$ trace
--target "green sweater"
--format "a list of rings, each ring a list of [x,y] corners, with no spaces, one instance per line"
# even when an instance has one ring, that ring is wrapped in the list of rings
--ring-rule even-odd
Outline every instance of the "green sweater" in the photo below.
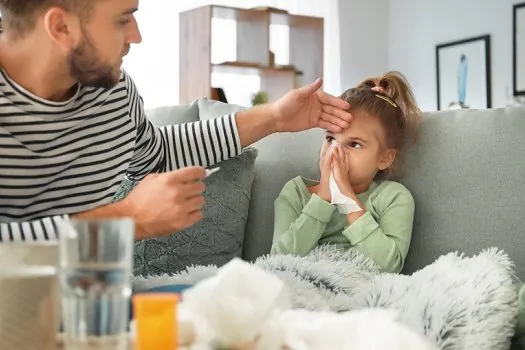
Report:
[[[309,191],[307,187],[318,183],[299,176],[288,182],[283,188],[275,203],[275,217],[273,242],[271,250],[271,254],[291,254],[304,256],[317,246],[323,244],[334,244],[339,249],[346,250],[351,247],[355,247],[382,267],[384,272],[401,272],[409,248],[412,231],[415,206],[413,198],[408,189],[399,183],[390,181],[384,181],[380,183],[373,182],[366,192],[358,195],[359,200],[363,203],[367,212],[350,226],[345,215],[339,213],[334,206]]]

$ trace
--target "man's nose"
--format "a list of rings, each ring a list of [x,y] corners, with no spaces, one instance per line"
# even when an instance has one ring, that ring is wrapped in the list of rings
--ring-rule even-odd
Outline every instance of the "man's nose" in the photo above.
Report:
[[[128,42],[131,44],[140,44],[142,41],[142,37],[136,19],[135,19],[131,30],[130,31],[128,38]]]

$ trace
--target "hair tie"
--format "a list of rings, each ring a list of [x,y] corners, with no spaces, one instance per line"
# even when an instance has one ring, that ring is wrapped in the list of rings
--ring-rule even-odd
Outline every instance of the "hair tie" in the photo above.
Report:
[[[375,86],[370,89],[383,95],[376,94],[376,96],[384,100],[390,104],[395,108],[397,108],[398,107],[396,103],[393,100],[386,96],[386,92],[383,87],[379,86]]]
[[[385,94],[385,91],[383,87],[379,86],[375,86],[370,89],[373,91],[374,91]]]

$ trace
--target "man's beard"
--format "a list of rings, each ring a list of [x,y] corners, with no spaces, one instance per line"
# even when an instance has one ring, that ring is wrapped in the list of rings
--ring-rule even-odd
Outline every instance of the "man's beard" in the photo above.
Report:
[[[77,47],[72,50],[69,56],[69,65],[70,75],[79,83],[86,86],[90,86],[100,88],[109,89],[115,86],[120,81],[120,73],[115,67],[101,61],[96,54],[96,49],[84,31],[82,41]]]

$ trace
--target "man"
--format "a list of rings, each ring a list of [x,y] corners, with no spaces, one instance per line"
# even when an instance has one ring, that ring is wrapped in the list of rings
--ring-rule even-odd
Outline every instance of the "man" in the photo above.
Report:
[[[336,132],[347,126],[351,118],[347,103],[319,91],[321,81],[290,92],[278,101],[210,121],[156,129],[146,119],[142,101],[131,78],[121,70],[122,60],[133,44],[141,43],[141,36],[134,16],[139,0],[0,0],[4,32],[0,36],[0,223],[0,241],[56,240],[56,219],[63,215],[83,219],[130,217],[136,222],[136,239],[175,232],[196,223],[201,217],[203,199],[205,167],[239,154],[244,147],[274,132],[293,132],[318,127]],[[112,198],[126,174],[140,180],[140,184],[121,202],[112,204]]]

